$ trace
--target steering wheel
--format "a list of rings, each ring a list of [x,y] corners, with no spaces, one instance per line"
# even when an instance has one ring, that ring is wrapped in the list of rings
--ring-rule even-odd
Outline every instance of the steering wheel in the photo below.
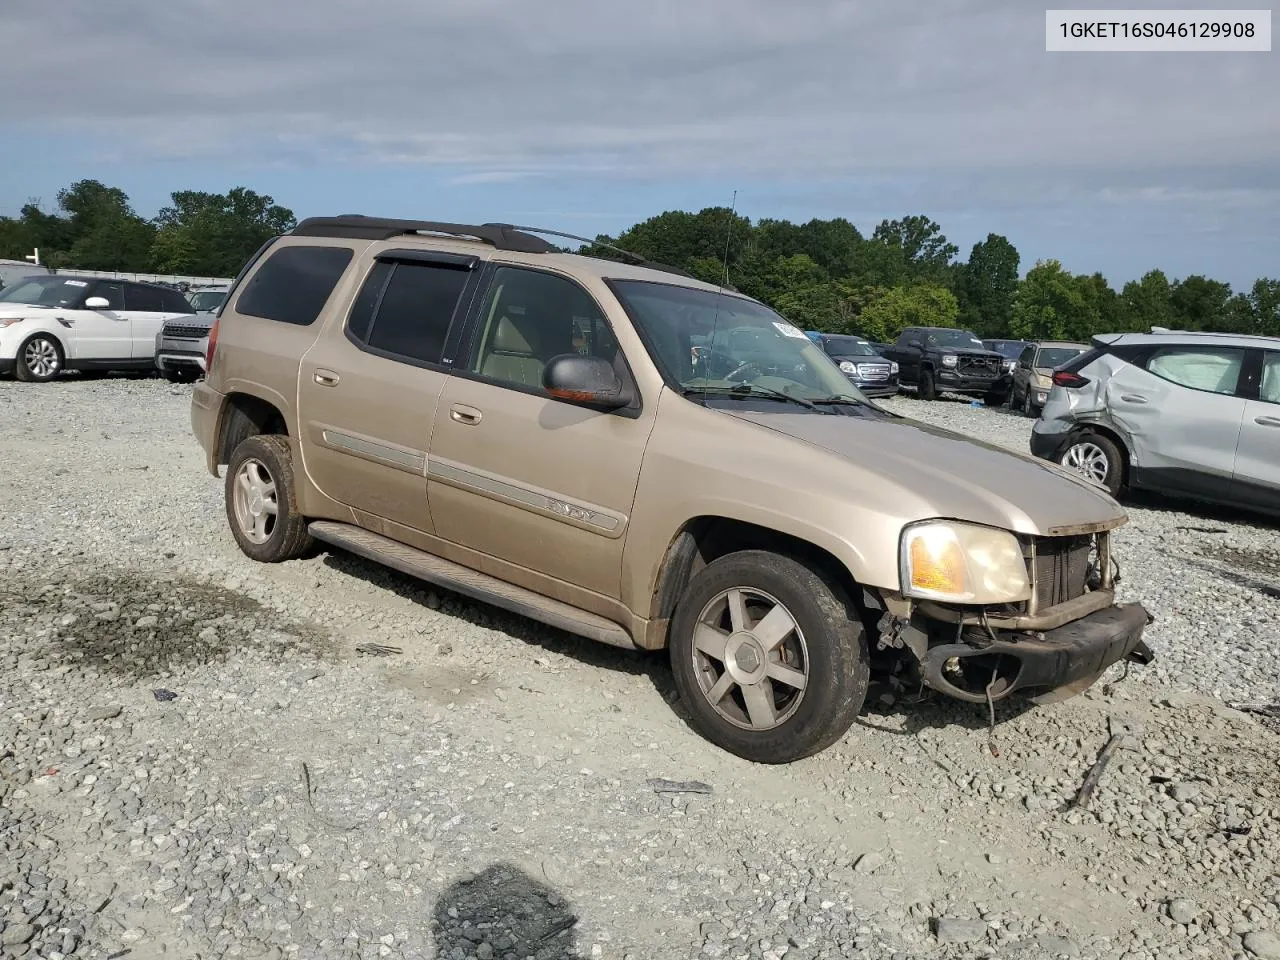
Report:
[[[757,362],[751,361],[747,361],[742,363],[730,373],[726,375],[725,379],[732,381],[736,381],[739,375],[746,371],[753,370],[758,374],[762,373]]]

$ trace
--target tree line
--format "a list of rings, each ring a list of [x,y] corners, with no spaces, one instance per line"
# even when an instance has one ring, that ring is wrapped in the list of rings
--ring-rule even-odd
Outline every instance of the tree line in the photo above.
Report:
[[[600,235],[584,251],[600,256],[619,257],[606,244],[679,268],[705,281],[729,285],[766,303],[804,329],[860,334],[872,340],[892,340],[904,326],[927,325],[967,328],[980,336],[1086,341],[1096,333],[1146,331],[1154,327],[1280,336],[1280,280],[1259,278],[1248,291],[1234,292],[1228,284],[1197,274],[1173,280],[1157,268],[1115,290],[1101,274],[1071,274],[1056,260],[1037,261],[1020,280],[1020,254],[1006,237],[992,233],[972,247],[964,261],[936,222],[921,214],[880,222],[868,237],[844,218],[796,223],[778,219],[751,220],[720,206],[695,212],[668,211],[634,225],[615,236]],[[232,277],[266,239],[294,228],[293,212],[244,186],[221,194],[179,190],[153,220],[137,215],[123,190],[84,179],[58,192],[56,211],[46,213],[36,201],[26,204],[17,217],[0,217],[0,257],[18,259],[40,247],[42,261],[51,267]]]
[[[273,198],[239,186],[223,194],[194,191],[176,191],[153,220],[137,214],[123,191],[94,180],[81,180],[58,192],[56,211],[46,213],[35,200],[24,205],[17,217],[0,217],[0,258],[21,259],[38,247],[42,264],[54,268],[227,277],[235,276],[243,264],[268,239],[292,229],[297,223],[292,211],[275,203]]]

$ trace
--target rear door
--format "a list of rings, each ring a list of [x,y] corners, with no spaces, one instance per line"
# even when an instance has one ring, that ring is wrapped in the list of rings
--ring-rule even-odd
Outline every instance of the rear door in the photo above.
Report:
[[[440,395],[450,374],[443,352],[455,316],[463,316],[481,261],[479,257],[411,250],[381,252],[363,267],[367,274],[342,322],[330,324],[302,358],[299,380],[299,416],[303,426],[301,445],[303,461],[313,484],[331,498],[364,513],[359,522],[375,531],[394,534],[369,518],[378,518],[425,533],[435,532],[427,501],[426,459]]]
[[[1280,502],[1280,351],[1253,351],[1253,363],[1258,373],[1249,379],[1258,385],[1256,391],[1250,390],[1251,399],[1246,400],[1237,453],[1234,477],[1235,483],[1234,498],[1243,502],[1276,509]]]
[[[1107,406],[1112,419],[1129,435],[1133,464],[1138,472],[1140,485],[1217,499],[1229,498],[1246,401],[1240,394],[1247,350],[1209,343],[1158,346],[1137,363],[1123,365],[1107,384]]]
[[[920,330],[916,328],[906,328],[901,333],[894,347],[893,358],[900,364],[900,377],[904,382],[913,384],[918,382],[923,348]],[[921,342],[920,346],[913,345],[912,341]]]
[[[165,291],[158,287],[136,283],[126,283],[124,292],[126,311],[130,320],[132,342],[129,356],[135,359],[143,359],[154,356],[157,336],[165,319],[179,314],[166,308]]]

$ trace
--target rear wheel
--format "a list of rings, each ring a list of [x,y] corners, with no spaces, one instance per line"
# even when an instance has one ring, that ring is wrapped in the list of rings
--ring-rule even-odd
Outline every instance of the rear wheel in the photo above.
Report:
[[[764,551],[747,550],[715,560],[695,576],[680,601],[672,621],[670,653],[675,683],[698,732],[716,745],[755,763],[786,763],[817,753],[836,742],[850,727],[865,701],[869,672],[869,657],[863,625],[842,592],[822,574],[790,558]]]
[[[64,364],[64,356],[61,346],[55,338],[47,334],[36,334],[25,341],[18,350],[14,372],[17,379],[28,382],[47,382],[53,379],[62,371]]]
[[[226,474],[225,491],[226,510],[232,533],[242,551],[253,560],[271,563],[293,559],[305,553],[312,541],[307,531],[306,519],[298,514],[290,450],[287,438],[279,435],[254,435],[240,442],[232,453]]]
[[[1122,486],[1124,463],[1122,452],[1110,438],[1097,433],[1087,432],[1078,435],[1071,440],[1058,457],[1059,464],[1078,473],[1091,482],[1106,489],[1113,497],[1118,497]]]
[[[918,390],[920,399],[928,401],[936,400],[937,396],[937,391],[933,372],[930,370],[925,370],[921,372]]]
[[[1032,404],[1030,388],[1024,392],[1021,410],[1024,416],[1031,417],[1035,416],[1035,412]]]

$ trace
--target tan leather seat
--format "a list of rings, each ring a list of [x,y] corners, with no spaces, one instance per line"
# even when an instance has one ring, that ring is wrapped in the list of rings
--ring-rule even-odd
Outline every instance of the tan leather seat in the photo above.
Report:
[[[536,326],[525,317],[514,320],[508,316],[503,316],[499,321],[490,350],[484,360],[480,371],[482,375],[506,382],[517,383],[532,387],[540,387],[544,361],[539,357],[540,339]]]

